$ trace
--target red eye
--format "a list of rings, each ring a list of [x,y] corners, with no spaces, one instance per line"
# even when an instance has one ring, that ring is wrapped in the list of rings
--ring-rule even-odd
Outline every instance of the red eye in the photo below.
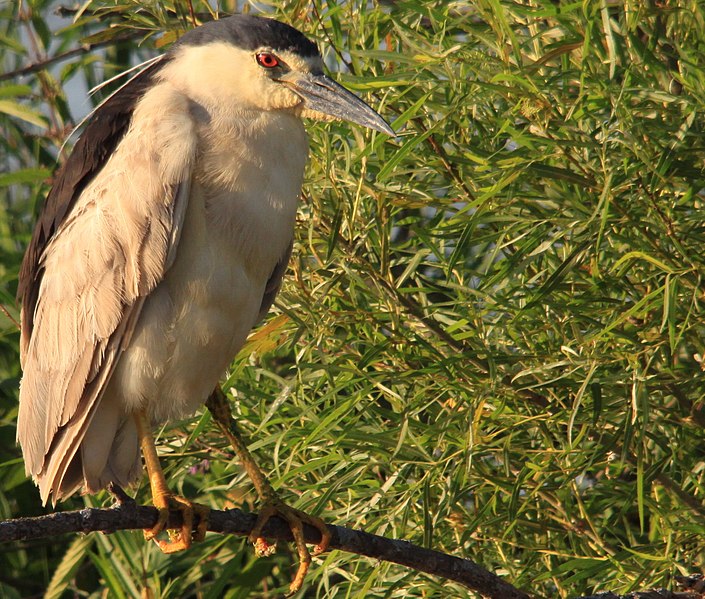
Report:
[[[278,58],[274,55],[270,53],[263,52],[256,55],[256,59],[259,65],[265,68],[270,69],[277,67],[280,63]]]

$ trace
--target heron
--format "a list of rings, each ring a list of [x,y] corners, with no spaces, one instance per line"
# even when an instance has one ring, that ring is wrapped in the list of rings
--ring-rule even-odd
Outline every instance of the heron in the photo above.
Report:
[[[266,315],[280,288],[292,249],[295,219],[309,147],[303,119],[347,121],[391,136],[395,132],[375,110],[325,74],[318,46],[296,29],[274,19],[239,14],[201,25],[184,34],[167,52],[150,61],[90,114],[69,157],[57,171],[23,261],[17,290],[21,308],[21,380],[17,437],[22,449],[27,473],[37,483],[43,504],[60,501],[79,491],[92,495],[112,485],[121,488],[141,479],[145,463],[159,520],[144,534],[166,552],[181,551],[204,536],[208,509],[172,493],[161,468],[152,431],[157,425],[193,414],[206,400],[219,423],[230,416],[219,381],[253,327]],[[260,529],[275,513],[290,521],[301,561],[291,592],[300,587],[310,560],[300,528],[304,520],[322,531],[317,551],[326,549],[330,535],[323,521],[284,505],[242,443],[236,449],[265,504],[251,537],[261,553],[268,551]],[[170,507],[183,513],[184,526],[167,540],[157,538],[165,528]]]

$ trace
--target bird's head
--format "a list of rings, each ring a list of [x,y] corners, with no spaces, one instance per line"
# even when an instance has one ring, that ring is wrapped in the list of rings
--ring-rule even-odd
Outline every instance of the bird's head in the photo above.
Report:
[[[238,15],[207,23],[186,33],[171,49],[172,60],[168,69],[202,100],[208,104],[208,98],[221,104],[225,102],[237,109],[246,109],[289,112],[297,116],[323,120],[343,120],[391,135],[395,133],[378,113],[355,95],[324,74],[322,57],[315,44],[297,30],[276,20],[246,15]]]

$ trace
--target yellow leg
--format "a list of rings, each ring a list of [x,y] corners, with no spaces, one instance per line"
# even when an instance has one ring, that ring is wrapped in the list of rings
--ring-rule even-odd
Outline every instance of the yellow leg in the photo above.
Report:
[[[145,529],[144,533],[146,540],[153,540],[164,553],[173,553],[189,548],[193,540],[199,541],[203,540],[207,528],[209,508],[200,504],[196,504],[183,497],[173,495],[169,488],[159,461],[148,418],[144,411],[138,411],[134,415],[143,456],[150,483],[153,502],[154,506],[159,510],[159,518],[156,524],[150,529]],[[166,528],[170,508],[176,509],[182,516],[182,525],[179,532],[170,537],[170,541],[165,541],[155,538]],[[199,516],[197,529],[193,530],[194,515]]]
[[[220,387],[216,387],[206,403],[216,423],[229,441],[248,475],[252,481],[263,505],[258,518],[249,538],[259,556],[270,555],[274,550],[261,535],[262,529],[268,520],[275,516],[280,516],[288,522],[292,532],[300,561],[298,570],[290,586],[290,595],[295,594],[301,588],[311,562],[311,556],[304,541],[303,526],[306,522],[321,532],[321,540],[315,548],[313,555],[317,555],[326,550],[330,542],[331,534],[324,522],[320,519],[290,507],[281,500],[255,461],[237,428],[236,422],[233,418],[227,398]]]

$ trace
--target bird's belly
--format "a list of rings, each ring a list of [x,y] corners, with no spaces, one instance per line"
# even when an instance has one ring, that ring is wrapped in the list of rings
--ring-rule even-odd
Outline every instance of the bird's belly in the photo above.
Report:
[[[266,281],[254,281],[239,265],[231,265],[218,273],[204,266],[205,270],[178,268],[159,285],[146,301],[130,344],[121,357],[108,390],[116,393],[127,412],[145,407],[155,422],[182,417],[195,411],[213,389],[238,350],[243,344],[257,317],[264,287]]]
[[[257,320],[267,279],[276,265],[274,255],[256,268],[252,268],[250,257],[243,254],[242,246],[235,244],[225,235],[221,235],[190,209],[174,263],[163,280],[146,299],[132,337],[120,358],[102,401],[118,401],[126,413],[145,407],[155,423],[190,415],[203,403],[227,368]]]

